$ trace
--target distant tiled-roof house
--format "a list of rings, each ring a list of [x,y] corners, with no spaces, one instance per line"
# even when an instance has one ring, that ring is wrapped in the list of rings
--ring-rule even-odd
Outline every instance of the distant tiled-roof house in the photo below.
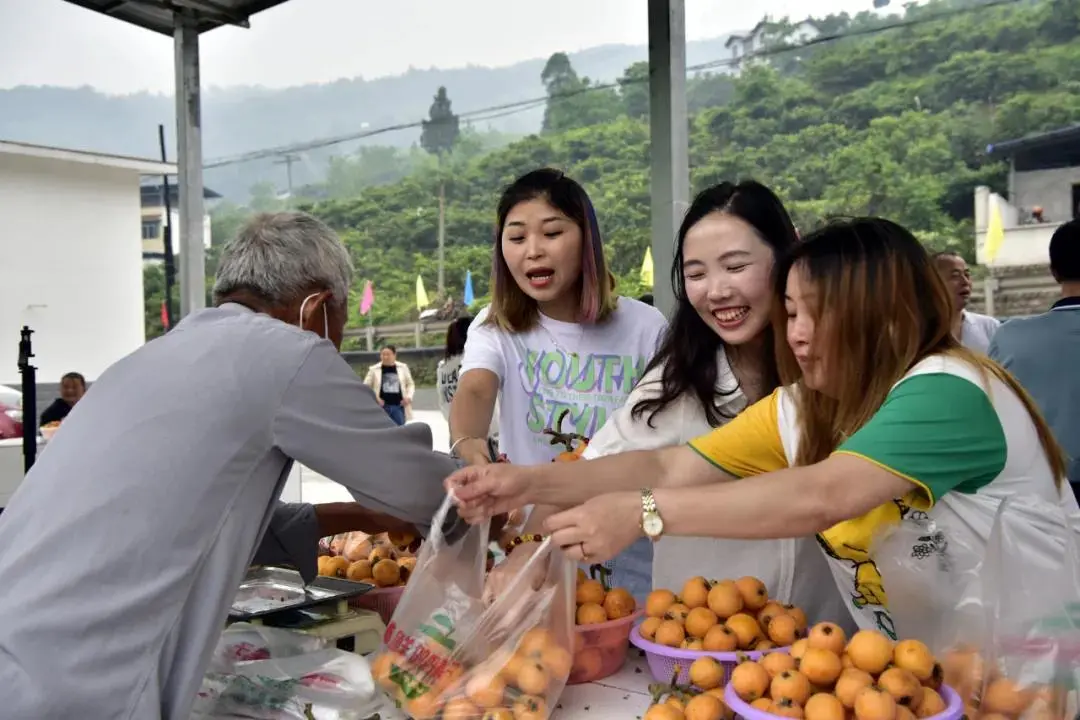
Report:
[[[785,28],[782,24],[773,22],[766,18],[760,22],[748,33],[731,35],[724,45],[731,53],[731,59],[735,67],[739,67],[745,59],[771,46],[781,43],[796,45],[810,41],[820,36],[821,32],[815,23],[808,19],[795,24],[789,28]]]

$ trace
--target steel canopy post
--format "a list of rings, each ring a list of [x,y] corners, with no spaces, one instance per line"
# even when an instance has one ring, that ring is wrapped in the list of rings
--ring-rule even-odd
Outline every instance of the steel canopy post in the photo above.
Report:
[[[648,0],[651,179],[652,252],[654,260],[654,305],[670,318],[674,308],[674,294],[669,280],[673,261],[675,236],[690,199],[690,186],[688,150],[688,114],[686,96],[686,49],[684,0]]]
[[[199,67],[199,40],[195,17],[187,11],[177,8],[174,12],[174,37],[176,84],[176,110],[178,157],[180,295],[181,317],[205,307],[204,207],[201,132],[201,101]]]

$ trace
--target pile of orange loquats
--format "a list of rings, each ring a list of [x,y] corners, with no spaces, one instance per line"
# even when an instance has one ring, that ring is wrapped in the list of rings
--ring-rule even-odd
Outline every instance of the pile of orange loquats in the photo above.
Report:
[[[431,641],[418,651],[396,651],[388,648],[375,657],[372,664],[372,674],[377,684],[393,698],[412,719],[420,720],[547,720],[550,711],[549,700],[553,700],[569,674],[572,658],[570,651],[562,646],[548,629],[538,627],[527,631],[508,660],[495,657],[467,669],[454,661],[445,646]]]
[[[763,582],[753,577],[711,582],[700,576],[687,580],[679,595],[667,589],[654,590],[647,598],[645,612],[647,617],[638,631],[647,640],[667,647],[713,652],[764,651],[791,646],[807,629],[807,617],[800,608],[771,600]]]
[[[812,627],[806,637],[795,641],[789,653],[769,653],[757,661],[745,659],[736,666],[729,679],[730,686],[739,699],[758,710],[780,718],[803,720],[913,720],[935,716],[945,711],[947,703],[938,692],[943,682],[943,670],[927,647],[919,641],[907,640],[895,643],[877,631],[863,629],[848,641],[843,630],[833,623],[823,622]],[[726,706],[708,715],[690,714],[691,706],[677,691],[668,694],[667,699],[650,707],[645,720],[730,720],[733,712]]]
[[[787,656],[767,656],[759,662],[743,661],[732,672],[730,684],[737,697],[757,709],[779,717],[812,720],[911,720],[936,716],[946,710],[946,703],[939,691],[943,682],[943,670],[927,646],[916,640],[904,640],[896,643],[876,630],[860,630],[848,641],[843,630],[833,623],[824,622],[813,626],[806,638],[797,641]]]

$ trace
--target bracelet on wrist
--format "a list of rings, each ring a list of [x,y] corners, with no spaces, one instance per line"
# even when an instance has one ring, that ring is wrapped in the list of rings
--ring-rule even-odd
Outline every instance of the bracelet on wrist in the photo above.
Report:
[[[530,543],[541,543],[544,539],[544,535],[533,533],[514,536],[504,547],[505,554],[508,555],[517,547],[523,544]]]
[[[466,436],[457,439],[450,447],[449,453],[452,457],[461,458],[457,451],[458,451],[459,446],[468,441],[472,440],[481,441],[485,441],[484,438],[472,436]]]

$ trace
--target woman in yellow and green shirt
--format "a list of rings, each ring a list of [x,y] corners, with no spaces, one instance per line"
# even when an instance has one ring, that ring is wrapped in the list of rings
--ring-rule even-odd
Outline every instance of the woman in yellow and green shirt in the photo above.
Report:
[[[777,350],[784,385],[724,426],[681,447],[627,453],[579,463],[530,468],[489,466],[461,471],[446,480],[459,499],[461,515],[473,520],[530,502],[571,508],[549,518],[546,528],[573,559],[603,560],[643,535],[644,510],[655,506],[663,525],[648,523],[653,535],[693,535],[734,538],[781,538],[816,534],[857,623],[894,634],[872,548],[882,531],[902,521],[934,522],[946,541],[912,549],[915,558],[945,553],[951,535],[964,547],[985,548],[997,507],[1007,496],[1033,495],[1077,509],[1071,492],[1062,493],[1064,456],[1028,396],[996,363],[962,348],[952,336],[950,298],[927,253],[908,231],[889,221],[870,218],[829,225],[808,237],[779,267],[777,330],[786,333],[787,345]]]

